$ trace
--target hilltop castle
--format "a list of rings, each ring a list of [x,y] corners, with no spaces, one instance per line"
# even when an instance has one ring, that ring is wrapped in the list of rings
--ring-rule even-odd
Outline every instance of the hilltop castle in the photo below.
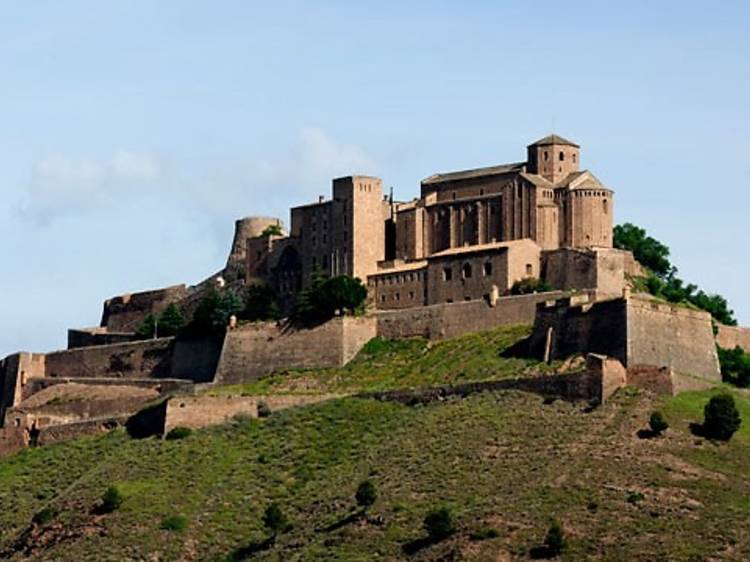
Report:
[[[588,171],[580,169],[580,146],[554,134],[528,145],[526,161],[432,175],[422,181],[420,197],[403,203],[384,196],[380,178],[354,175],[333,180],[332,199],[292,208],[289,233],[284,231],[280,218],[252,217],[238,220],[226,266],[194,286],[181,285],[113,297],[105,301],[99,327],[68,330],[68,349],[49,353],[17,353],[0,360],[0,455],[30,444],[43,444],[125,425],[146,404],[161,396],[166,397],[146,411],[149,425],[163,433],[171,425],[219,423],[239,413],[256,415],[259,401],[281,408],[323,397],[188,397],[198,383],[235,384],[289,369],[343,366],[374,336],[389,339],[420,336],[436,341],[508,325],[534,325],[525,346],[534,357],[546,361],[589,353],[586,370],[563,377],[527,377],[511,383],[521,388],[573,398],[603,400],[625,383],[671,393],[721,380],[715,345],[750,348],[750,329],[718,325],[715,333],[708,313],[659,302],[646,295],[630,295],[629,278],[643,273],[632,254],[612,247],[614,193]],[[368,287],[367,314],[361,317],[339,316],[313,328],[296,328],[283,322],[230,323],[222,334],[139,339],[137,329],[174,304],[186,320],[215,292],[242,294],[251,284],[268,283],[287,310],[315,273],[359,277]],[[512,295],[515,283],[525,281],[543,292]]]
[[[592,288],[592,276],[609,260],[626,260],[627,256],[612,249],[613,193],[588,170],[580,170],[580,146],[557,135],[549,135],[527,146],[527,161],[432,175],[422,181],[420,198],[401,203],[383,195],[382,180],[368,176],[350,176],[333,180],[332,199],[291,208],[291,227],[288,235],[266,227],[281,224],[280,219],[250,218],[239,221],[230,263],[248,279],[262,278],[288,303],[316,269],[323,274],[356,276],[367,284],[375,309],[393,309],[505,295],[514,283],[525,278],[542,278],[560,288]],[[623,285],[621,276],[608,283],[596,281],[601,290],[620,293]],[[575,278],[581,256],[588,256],[586,278]]]

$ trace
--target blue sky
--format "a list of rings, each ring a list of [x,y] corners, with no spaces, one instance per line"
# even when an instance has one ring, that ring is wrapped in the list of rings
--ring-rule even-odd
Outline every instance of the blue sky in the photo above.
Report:
[[[65,347],[65,328],[97,325],[105,297],[180,282],[194,283],[220,268],[228,253],[234,218],[256,214],[288,217],[288,207],[330,192],[330,177],[351,173],[375,173],[404,200],[417,194],[420,179],[436,172],[522,160],[525,145],[553,130],[582,144],[582,163],[616,192],[616,220],[637,222],[669,245],[682,277],[727,297],[742,322],[750,323],[747,216],[750,205],[750,33],[750,6],[745,2],[382,2],[73,1],[0,2],[0,357],[19,349],[41,351]]]

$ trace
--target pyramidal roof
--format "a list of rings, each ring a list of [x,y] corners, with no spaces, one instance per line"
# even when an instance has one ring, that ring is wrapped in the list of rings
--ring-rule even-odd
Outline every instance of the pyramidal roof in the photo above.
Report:
[[[527,146],[537,146],[560,145],[567,145],[579,148],[581,147],[575,143],[560,136],[555,134],[551,134],[544,137]]]

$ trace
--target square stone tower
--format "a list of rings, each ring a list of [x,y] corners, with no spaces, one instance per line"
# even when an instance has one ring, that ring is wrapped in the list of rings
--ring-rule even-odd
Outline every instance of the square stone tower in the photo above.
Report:
[[[554,184],[570,174],[579,170],[580,146],[558,135],[551,134],[537,141],[527,147],[527,171],[532,174],[540,175]]]

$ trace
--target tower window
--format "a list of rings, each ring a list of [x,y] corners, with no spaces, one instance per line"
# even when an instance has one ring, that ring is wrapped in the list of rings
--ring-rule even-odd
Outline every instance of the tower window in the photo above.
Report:
[[[572,160],[575,164],[576,160],[576,154],[574,154],[576,153],[572,154]]]
[[[470,264],[467,263],[463,265],[462,270],[462,276],[464,279],[471,278],[472,276],[472,268]]]
[[[531,276],[533,273],[533,269],[532,264],[526,264],[526,272],[527,276]]]
[[[605,199],[603,201],[603,210],[604,214],[608,214],[608,201],[609,200]]]
[[[560,161],[564,161],[565,157],[564,152],[561,151],[559,154],[559,159]]]
[[[490,262],[485,262],[483,266],[483,270],[484,276],[491,276],[492,274],[492,263]]]
[[[449,267],[445,267],[443,270],[443,279],[444,281],[448,281],[452,280],[452,269]]]
[[[548,153],[546,150],[543,154],[543,158],[545,162],[546,161],[548,160]]]

